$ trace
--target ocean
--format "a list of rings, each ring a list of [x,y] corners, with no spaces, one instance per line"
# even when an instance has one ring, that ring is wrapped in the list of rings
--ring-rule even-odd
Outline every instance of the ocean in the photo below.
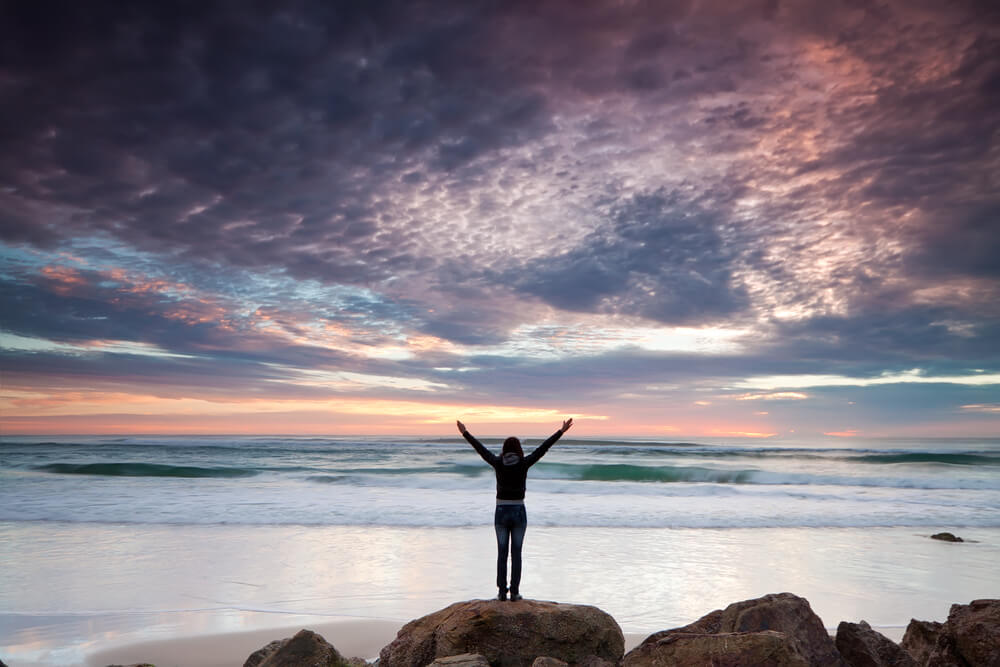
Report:
[[[494,595],[493,472],[457,434],[455,438],[357,437],[3,437],[0,444],[0,656],[9,664],[82,664],[86,651],[114,642],[175,636],[190,632],[227,631],[328,617],[406,620],[462,599]],[[686,623],[730,602],[784,589],[807,597],[828,626],[862,618],[879,627],[901,629],[911,617],[942,621],[950,604],[1000,594],[1000,439],[838,440],[828,442],[599,440],[565,438],[529,471],[523,592],[529,597],[594,604],[613,614],[627,632],[649,632]],[[955,545],[928,539],[941,529],[959,534],[968,541]],[[487,447],[499,450],[499,439],[482,438]]]

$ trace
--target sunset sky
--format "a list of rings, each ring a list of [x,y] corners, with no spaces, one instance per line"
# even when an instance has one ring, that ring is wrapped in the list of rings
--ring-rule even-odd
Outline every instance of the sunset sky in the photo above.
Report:
[[[574,415],[577,436],[825,438],[1000,435],[1000,6],[994,1],[515,1],[300,2],[12,2],[0,13],[0,433],[174,433],[453,434],[456,417],[483,435],[544,435]]]

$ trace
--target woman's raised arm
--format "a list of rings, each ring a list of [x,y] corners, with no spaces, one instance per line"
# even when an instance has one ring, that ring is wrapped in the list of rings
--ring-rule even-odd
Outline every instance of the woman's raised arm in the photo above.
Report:
[[[548,450],[573,424],[572,417],[563,422],[562,427],[535,449],[531,454],[526,457],[526,462],[529,467],[538,461]]]
[[[456,423],[460,432],[466,440],[487,463],[494,465],[499,462],[498,457],[493,454],[477,439],[471,435],[465,426],[461,421],[457,420]]]

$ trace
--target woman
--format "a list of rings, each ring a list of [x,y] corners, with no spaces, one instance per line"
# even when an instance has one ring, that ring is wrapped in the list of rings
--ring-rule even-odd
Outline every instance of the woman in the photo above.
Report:
[[[521,575],[521,553],[527,522],[524,500],[527,472],[574,423],[571,417],[563,422],[562,427],[525,458],[518,438],[510,437],[505,440],[499,457],[491,452],[469,432],[461,421],[457,421],[457,428],[484,460],[494,468],[497,481],[495,524],[498,548],[497,571],[498,600],[507,600],[507,567],[508,549],[510,549],[511,563],[510,599],[515,601],[523,598],[518,592]]]

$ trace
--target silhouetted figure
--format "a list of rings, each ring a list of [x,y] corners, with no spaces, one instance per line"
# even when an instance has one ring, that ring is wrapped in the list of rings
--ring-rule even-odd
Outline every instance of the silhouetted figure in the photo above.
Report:
[[[456,422],[460,432],[486,462],[494,468],[497,481],[496,509],[494,522],[498,545],[497,573],[498,599],[507,600],[507,562],[509,550],[511,561],[510,600],[520,600],[519,587],[522,565],[521,553],[527,522],[524,500],[527,472],[572,425],[573,419],[564,420],[563,426],[525,458],[519,439],[515,437],[505,439],[500,457],[491,452],[469,432],[461,421]]]

